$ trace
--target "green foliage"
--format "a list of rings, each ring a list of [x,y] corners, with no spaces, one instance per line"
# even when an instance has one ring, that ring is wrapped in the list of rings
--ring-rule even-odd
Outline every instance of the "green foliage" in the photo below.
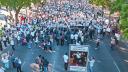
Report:
[[[19,10],[23,7],[27,7],[31,5],[31,3],[37,4],[35,3],[39,3],[43,0],[0,0],[0,4],[4,6],[8,7],[15,10]]]
[[[0,4],[3,6],[4,6],[8,9],[15,10],[16,14],[15,12],[15,21],[17,24],[18,20],[18,15],[20,11],[23,7],[30,7],[32,3],[34,4],[41,3],[42,0],[0,0]]]
[[[20,11],[23,7],[30,7],[32,3],[35,4],[39,3],[43,0],[0,0],[0,4],[3,6],[8,7],[6,8],[12,9],[16,11],[15,17],[15,21],[18,22],[18,15]]]
[[[88,1],[92,4],[98,5],[96,6],[101,6],[105,8],[109,8],[111,13],[111,14],[118,11],[119,13],[120,11],[120,21],[119,25],[121,30],[123,33],[123,37],[126,39],[128,39],[128,4],[126,4],[126,0],[90,0]]]
[[[94,4],[98,5],[96,6],[101,6],[105,8],[109,8],[111,4],[111,1],[109,0],[89,0],[89,3]]]
[[[3,35],[3,31],[1,29],[0,31],[0,37],[4,36]]]
[[[123,32],[123,37],[124,39],[128,40],[128,28],[126,28]]]
[[[123,4],[120,12],[121,14],[121,18],[124,19],[124,18],[128,18],[128,4]]]
[[[122,4],[121,11],[120,12],[121,14],[120,19],[121,17],[120,22],[120,29],[121,29],[123,33],[123,37],[126,39],[128,39],[128,4]]]
[[[128,29],[128,19],[120,19],[120,29],[124,31],[127,27]]]
[[[125,2],[125,0],[115,0],[115,1],[111,3],[111,8],[110,6],[111,14],[118,11],[121,11],[122,7],[122,6]]]
[[[126,3],[125,0],[115,0],[111,5],[111,9],[110,7],[111,13],[118,12],[116,11],[120,12],[120,21],[119,25],[121,30],[123,34],[123,38],[128,39],[128,4],[124,4]]]

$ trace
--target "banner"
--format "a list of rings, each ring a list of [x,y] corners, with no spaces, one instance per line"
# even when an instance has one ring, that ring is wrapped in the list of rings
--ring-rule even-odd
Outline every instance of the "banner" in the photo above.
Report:
[[[85,72],[87,71],[87,62],[88,58],[87,60],[88,57],[88,53],[89,55],[88,51],[89,53],[88,46],[86,45],[70,45],[69,59],[69,70],[72,71]]]

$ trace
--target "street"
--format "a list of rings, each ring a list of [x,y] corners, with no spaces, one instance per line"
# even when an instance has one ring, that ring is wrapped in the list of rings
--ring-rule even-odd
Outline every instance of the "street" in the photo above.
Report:
[[[121,41],[120,32],[117,27],[116,23],[108,24],[104,21],[109,19],[105,16],[100,17],[102,16],[102,12],[100,16],[101,9],[91,7],[88,3],[81,0],[77,2],[78,1],[71,1],[71,2],[66,0],[66,1],[59,2],[54,3],[50,2],[42,7],[39,7],[39,12],[38,10],[34,12],[31,9],[30,17],[21,14],[19,22],[15,25],[9,28],[5,25],[2,30],[3,34],[1,38],[0,36],[0,46],[1,51],[0,52],[1,58],[0,65],[0,69],[3,69],[3,72],[21,72],[21,71],[16,71],[21,68],[22,71],[23,72],[71,72],[69,69],[66,71],[65,67],[65,63],[67,62],[68,65],[70,54],[69,56],[70,51],[69,46],[70,44],[87,45],[89,49],[87,61],[91,60],[92,57],[94,57],[94,62],[91,69],[91,64],[89,61],[87,64],[87,72],[128,72],[128,43],[124,42]],[[36,71],[32,70],[31,64],[33,63],[37,65],[36,69],[38,70]],[[76,61],[82,61],[82,52],[80,56],[81,60],[76,56]],[[64,56],[67,52],[68,56],[68,59],[66,59],[67,61],[65,62]],[[50,63],[51,71],[48,71],[49,65]],[[5,53],[5,57],[1,55]],[[15,65],[15,67],[13,64],[13,60]],[[98,15],[97,13],[99,13],[99,17]],[[45,64],[46,62],[46,66],[45,68]]]
[[[21,46],[20,45],[16,46],[16,49],[15,56],[20,56],[22,62],[22,66],[23,72],[31,72],[30,64],[34,62],[36,57],[39,55],[41,55],[47,59],[48,59],[48,61],[52,64],[53,70],[52,68],[53,72],[65,72],[64,68],[63,64],[64,65],[63,59],[62,56],[67,52],[68,54],[69,50],[69,47],[67,45],[63,46],[57,46],[55,42],[53,46],[53,47],[55,51],[56,52],[48,53],[50,52],[45,52],[45,51],[38,47],[33,44],[32,49],[28,49],[27,47]],[[117,64],[122,64],[124,63],[117,63],[117,60],[121,60],[122,59],[118,56],[119,57],[115,58],[117,53],[116,54],[116,49],[115,51],[111,51],[110,49],[110,45],[109,47],[107,43],[106,45],[107,40],[106,42],[107,39],[103,40],[102,42],[99,50],[95,50],[95,42],[91,40],[90,40],[86,42],[85,41],[85,45],[89,45],[90,46],[89,48],[90,54],[89,52],[89,57],[94,56],[96,58],[96,62],[94,66],[94,72],[109,72],[107,71],[112,72],[127,72],[127,68],[125,68],[125,65],[127,66],[127,64],[121,65],[123,66],[121,66]],[[12,69],[7,72],[16,72],[16,70],[14,69]],[[89,70],[87,71],[89,72]]]

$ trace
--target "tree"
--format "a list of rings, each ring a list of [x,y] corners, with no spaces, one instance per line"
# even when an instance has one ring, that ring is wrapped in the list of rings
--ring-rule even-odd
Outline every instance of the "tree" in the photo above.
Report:
[[[111,1],[109,0],[89,0],[89,3],[94,4],[97,6],[101,6],[102,8],[102,13],[104,13],[103,10],[105,8],[109,9],[109,8],[111,5]],[[103,17],[103,14],[102,15]]]
[[[104,8],[108,8],[110,5],[111,1],[109,0],[89,0],[89,3],[94,4],[98,6],[102,6]]]
[[[120,20],[120,29],[121,29],[123,33],[123,37],[126,39],[128,39],[128,4],[123,4],[120,12],[121,13]]]
[[[111,14],[118,11],[120,12],[123,4],[125,3],[125,0],[115,0],[111,3],[111,7],[110,8]]]
[[[7,7],[7,8],[15,10],[15,20],[17,24],[18,20],[18,15],[20,11],[23,7],[27,7],[31,6],[32,3],[35,4],[39,3],[43,0],[0,0],[0,4],[3,6]]]
[[[125,3],[127,3],[126,0],[115,0],[112,4],[111,9],[111,13],[113,13],[118,11],[120,14],[119,26],[121,31],[123,34],[123,38],[128,39],[128,4]]]
[[[126,39],[128,39],[128,4],[125,3],[127,3],[126,0],[90,0],[91,5],[92,4],[96,4],[97,6],[101,6],[105,8],[109,8],[111,14],[115,12],[119,12],[120,14],[119,27],[122,33],[123,33],[123,37]]]

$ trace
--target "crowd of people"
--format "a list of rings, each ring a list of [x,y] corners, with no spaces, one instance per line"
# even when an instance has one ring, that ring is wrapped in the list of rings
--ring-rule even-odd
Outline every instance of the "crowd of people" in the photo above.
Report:
[[[18,23],[14,26],[12,26],[9,28],[5,26],[3,29],[3,35],[0,39],[0,50],[3,51],[4,47],[11,47],[13,52],[11,53],[14,53],[17,49],[16,45],[26,46],[28,48],[32,48],[32,45],[33,43],[38,47],[42,48],[42,50],[50,52],[54,52],[53,44],[56,42],[56,44],[61,46],[65,45],[74,44],[82,45],[86,43],[85,42],[91,39],[92,40],[96,39],[96,47],[97,49],[100,45],[100,40],[102,40],[104,36],[108,35],[112,36],[111,45],[112,50],[120,38],[120,34],[116,25],[108,24],[105,23],[105,21],[101,20],[97,17],[96,18],[97,14],[96,12],[95,14],[95,9],[88,4],[81,6],[79,2],[77,3],[65,1],[65,2],[52,3],[48,3],[48,4],[38,8],[39,10],[36,16],[36,17],[33,18],[32,21],[26,22],[28,21],[24,19],[23,22]],[[49,63],[47,59],[46,59],[40,55],[36,58],[36,62],[32,65],[31,66],[33,69],[33,65],[39,65],[39,67],[37,66],[38,69],[42,68],[42,71],[47,72],[48,67]],[[9,59],[7,59],[3,57],[3,63],[8,62]],[[18,66],[17,72],[21,72],[21,70],[20,66]],[[3,70],[3,67],[0,66],[0,70],[2,68]],[[19,60],[19,65],[20,65],[21,62]],[[101,10],[96,10],[98,12]],[[34,69],[33,72],[35,72]],[[1,44],[3,43],[4,45]],[[38,72],[40,71],[35,71]]]
[[[32,69],[32,72],[52,72],[52,64],[49,63],[47,59],[46,59],[41,55],[40,55],[36,57],[35,62],[36,63],[33,63],[30,65]]]

